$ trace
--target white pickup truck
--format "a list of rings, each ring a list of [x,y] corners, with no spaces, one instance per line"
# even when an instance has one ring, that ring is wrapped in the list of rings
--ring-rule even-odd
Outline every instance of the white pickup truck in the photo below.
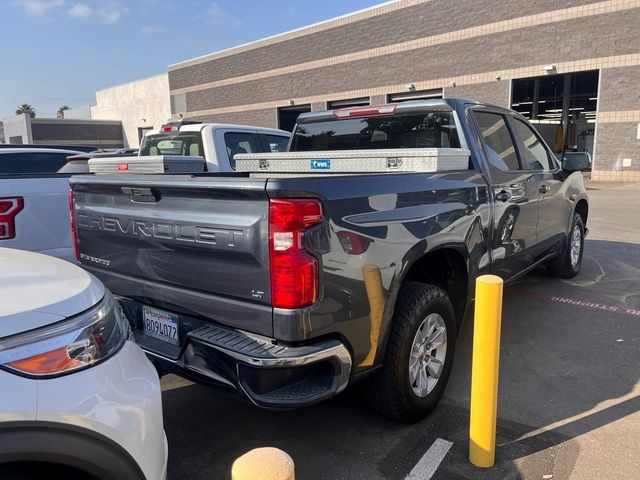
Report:
[[[291,132],[275,129],[242,125],[207,123],[186,119],[166,123],[160,129],[148,131],[143,139],[137,156],[112,158],[94,158],[89,161],[89,168],[92,173],[164,173],[209,172],[233,172],[235,168],[234,156],[238,154],[251,153],[280,152],[286,151],[291,136]]]
[[[49,149],[22,147],[18,148],[4,148],[0,150],[0,247],[23,249],[37,252],[72,261],[75,257],[68,210],[69,188],[69,175],[56,173],[63,166],[67,163],[67,157],[81,153],[77,151],[53,148]]]

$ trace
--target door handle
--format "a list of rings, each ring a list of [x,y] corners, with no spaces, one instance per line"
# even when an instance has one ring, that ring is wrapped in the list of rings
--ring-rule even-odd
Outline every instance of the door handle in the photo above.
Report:
[[[543,185],[538,188],[539,192],[545,194],[543,193],[548,193],[550,191],[550,187],[546,186],[547,185]]]
[[[496,193],[495,196],[496,200],[503,202],[505,202],[511,198],[511,193],[505,190]]]

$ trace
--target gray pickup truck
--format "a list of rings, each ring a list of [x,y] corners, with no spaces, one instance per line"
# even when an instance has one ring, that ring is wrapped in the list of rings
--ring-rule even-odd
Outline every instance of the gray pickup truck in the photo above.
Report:
[[[508,282],[543,263],[552,275],[570,279],[580,271],[588,211],[587,196],[581,172],[588,164],[577,155],[560,164],[526,119],[511,110],[462,99],[446,99],[301,114],[289,146],[289,152],[317,152],[320,169],[331,161],[332,151],[403,149],[452,149],[465,152],[464,168],[434,172],[372,173],[325,174],[213,173],[193,175],[112,175],[72,178],[72,193],[76,233],[82,265],[114,291],[132,324],[136,339],[160,370],[231,389],[258,406],[269,408],[296,408],[329,398],[361,380],[372,406],[382,414],[400,421],[415,421],[433,409],[442,395],[453,363],[456,334],[474,298],[474,281],[479,274],[494,273]]]

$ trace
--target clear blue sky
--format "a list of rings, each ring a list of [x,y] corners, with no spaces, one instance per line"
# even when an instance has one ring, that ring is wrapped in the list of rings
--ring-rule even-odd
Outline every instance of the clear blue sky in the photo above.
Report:
[[[379,4],[381,0],[142,0],[0,0],[0,119],[13,115],[19,104],[30,103],[40,117],[52,117],[60,105],[77,106],[95,104],[95,90],[165,72],[167,65]]]

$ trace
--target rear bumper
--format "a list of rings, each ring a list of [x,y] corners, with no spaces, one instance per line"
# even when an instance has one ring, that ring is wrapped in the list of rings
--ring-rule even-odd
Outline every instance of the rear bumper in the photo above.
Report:
[[[352,367],[351,354],[344,344],[334,338],[303,345],[286,345],[270,338],[180,315],[180,346],[175,346],[145,335],[142,331],[141,304],[126,298],[119,298],[132,325],[136,341],[145,351],[153,363],[162,370],[184,376],[193,380],[230,388],[255,405],[266,408],[287,409],[310,405],[327,399],[341,392],[349,383]]]

